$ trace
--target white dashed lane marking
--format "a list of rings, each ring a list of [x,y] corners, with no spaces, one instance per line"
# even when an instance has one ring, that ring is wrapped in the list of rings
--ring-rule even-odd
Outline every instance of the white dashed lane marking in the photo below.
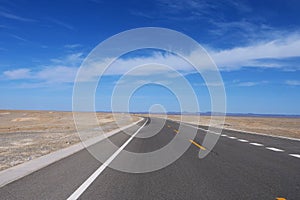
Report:
[[[229,136],[225,134],[223,134],[220,136],[226,137],[230,139],[236,139],[236,140],[244,143],[248,143],[248,141],[250,145],[256,146],[260,147],[265,145],[264,144],[253,142],[250,143],[249,141],[244,139],[240,139],[236,137],[232,136]],[[266,149],[276,152],[285,152],[285,150],[276,148],[274,147],[265,147]],[[288,155],[293,157],[298,158],[300,159],[300,154],[288,154]]]
[[[257,143],[250,143],[251,145],[258,146],[265,146],[263,144]]]
[[[272,147],[266,147],[266,149],[277,152],[284,152],[284,150]]]
[[[288,154],[291,156],[298,158],[300,158],[300,155],[298,154]]]
[[[242,142],[246,142],[245,143],[250,141],[243,139],[238,139],[238,141]]]
[[[257,146],[265,146],[262,144],[253,142],[251,143],[247,140],[243,139],[239,139],[239,138],[233,136],[229,136],[225,134],[221,134],[220,136],[229,138],[230,139],[236,139],[236,140],[244,143],[248,143],[248,141],[250,145]],[[285,150],[280,149],[272,147],[266,147],[266,149],[277,152],[284,152]],[[204,131],[213,133],[218,134],[220,134],[212,131],[210,131],[197,127],[186,124],[186,126],[191,126],[191,127],[199,129]],[[288,155],[293,157],[298,158],[300,159],[300,154],[288,154]]]

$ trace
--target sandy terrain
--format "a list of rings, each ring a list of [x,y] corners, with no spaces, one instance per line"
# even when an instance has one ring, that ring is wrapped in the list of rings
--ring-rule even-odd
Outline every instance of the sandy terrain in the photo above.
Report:
[[[35,158],[80,142],[80,138],[77,134],[73,119],[73,116],[71,112],[60,112],[38,111],[0,111],[0,170],[2,170]],[[97,115],[101,128],[106,132],[110,131],[118,127],[111,113],[97,113]],[[136,115],[131,119],[128,115],[116,114],[125,119],[124,124],[129,124],[139,119]],[[94,130],[98,127],[90,127],[87,122],[87,127],[94,131],[91,133],[99,133]]]
[[[80,138],[77,134],[73,119],[72,112],[27,111],[14,111],[0,110],[0,170],[2,170],[35,158],[80,142]],[[300,138],[300,118],[272,118],[250,117],[226,117],[224,128],[232,129],[236,129],[267,134],[285,136],[289,137]],[[98,113],[97,115],[101,128],[106,132],[118,128],[111,113]],[[204,125],[208,125],[210,121],[210,116],[183,116],[183,121],[196,124]],[[139,119],[138,114],[131,118],[126,114],[116,114],[125,119],[124,124],[129,124]],[[168,118],[175,120],[180,120],[181,115],[169,115]],[[91,127],[87,120],[86,125],[94,134],[97,127]],[[215,117],[216,123],[212,126],[220,126],[219,117]],[[152,115],[156,117],[165,117],[161,115]]]
[[[291,137],[300,139],[300,118],[282,118],[260,117],[233,117],[227,116],[224,123],[224,128],[230,129],[234,129],[260,133],[272,135]],[[210,116],[185,116],[183,121],[195,124],[204,125],[209,125],[210,121]],[[215,116],[213,118],[217,121],[212,125],[216,127],[220,127],[221,117]],[[180,120],[181,116],[179,115],[168,115],[168,119]],[[161,115],[155,115],[161,117]]]

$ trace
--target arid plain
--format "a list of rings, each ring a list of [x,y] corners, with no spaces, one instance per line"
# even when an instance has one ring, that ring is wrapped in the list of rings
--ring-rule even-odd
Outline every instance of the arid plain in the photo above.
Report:
[[[222,123],[223,117],[217,116],[209,117],[211,116],[184,116],[182,121],[193,124],[197,124],[207,126],[211,123],[211,126],[218,127],[223,127],[225,129],[241,130],[242,131],[260,133],[270,135],[289,137],[296,138],[300,139],[300,117],[296,118],[272,117],[240,117],[226,116],[224,119],[224,123]],[[168,115],[168,119],[175,120],[181,121],[181,115]]]
[[[73,118],[73,112],[41,111],[28,111],[6,110],[0,110],[0,170],[6,169],[60,149],[67,147],[80,142],[80,138],[77,133]],[[224,128],[241,130],[266,134],[297,138],[300,138],[300,118],[273,118],[251,117],[226,117],[224,124]],[[97,113],[99,124],[104,132],[108,132],[119,127],[115,121],[115,117],[124,119],[123,126],[139,120],[139,115],[133,115],[118,113],[114,116],[110,113]],[[210,125],[210,116],[191,116],[169,115],[168,118],[172,120],[182,120],[185,122],[202,125]],[[212,126],[221,127],[222,117],[215,117]],[[88,129],[97,132],[97,127],[92,127],[87,123]],[[167,117],[162,115],[151,115],[155,117]]]
[[[77,133],[75,124],[73,118],[73,112],[33,111],[1,110],[0,113],[0,170],[2,170],[30,160],[77,143],[81,141],[79,136]],[[129,115],[119,113],[114,116],[110,113],[97,113],[98,122],[104,132],[108,132],[119,127],[115,122],[115,118],[120,118],[125,119],[122,125],[126,125],[138,120],[139,118],[135,116],[129,117]],[[89,126],[88,122],[86,122],[87,130],[92,134],[97,133],[97,126]]]

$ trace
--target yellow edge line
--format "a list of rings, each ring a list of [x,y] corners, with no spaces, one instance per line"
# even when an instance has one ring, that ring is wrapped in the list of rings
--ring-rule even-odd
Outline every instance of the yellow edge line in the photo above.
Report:
[[[199,148],[203,150],[206,150],[206,148],[200,145],[194,141],[193,140],[189,140],[190,142]]]
[[[175,129],[174,130],[177,134],[179,131]]]

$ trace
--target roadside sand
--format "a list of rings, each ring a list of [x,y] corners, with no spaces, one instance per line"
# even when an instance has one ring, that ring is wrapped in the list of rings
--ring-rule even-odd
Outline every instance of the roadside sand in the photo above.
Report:
[[[300,139],[300,118],[282,118],[260,117],[236,117],[226,116],[223,129],[234,129],[252,132],[262,133],[264,134],[280,136],[291,137]],[[183,121],[194,124],[205,125],[203,126],[208,126],[210,122],[210,116],[185,116]],[[220,127],[220,123],[221,117],[213,116],[216,122],[211,125],[215,127]],[[181,116],[179,115],[168,115],[168,118],[174,120],[180,120]],[[155,116],[162,117],[162,115],[152,115]]]
[[[76,131],[72,112],[62,112],[40,111],[14,111],[0,110],[0,170],[2,170],[27,161],[80,142],[80,139]],[[118,127],[111,113],[97,113],[99,123],[104,132],[108,132]],[[129,124],[140,119],[136,116],[133,116],[132,120],[127,114],[116,114],[125,119],[124,124]],[[96,128],[98,127],[89,127],[90,130],[97,133]]]

